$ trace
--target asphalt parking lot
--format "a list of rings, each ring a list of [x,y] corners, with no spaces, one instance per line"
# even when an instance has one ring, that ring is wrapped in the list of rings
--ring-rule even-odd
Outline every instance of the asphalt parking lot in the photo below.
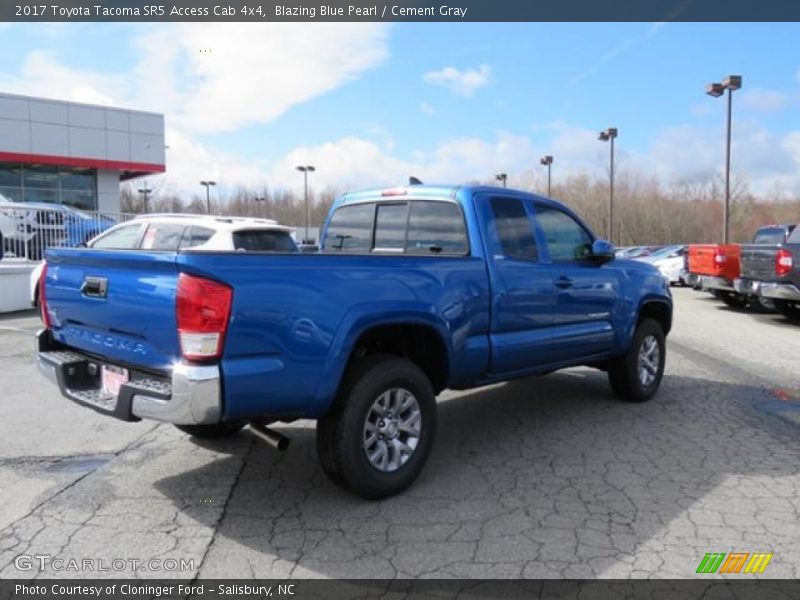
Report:
[[[615,400],[602,373],[579,369],[440,397],[439,435],[430,462],[419,481],[401,497],[367,503],[332,486],[317,466],[312,422],[275,427],[293,438],[290,450],[279,454],[243,432],[228,441],[199,445],[168,425],[117,423],[69,403],[38,375],[32,363],[32,335],[39,321],[32,313],[0,318],[0,423],[0,577],[70,577],[134,575],[140,577],[371,577],[566,578],[691,577],[706,552],[774,552],[763,577],[800,578],[800,376],[800,327],[777,315],[733,311],[705,294],[677,288],[675,326],[669,338],[667,372],[660,393],[649,403],[633,406]],[[126,565],[124,570],[91,573],[20,568],[18,556],[37,554],[68,559],[181,560],[193,562],[185,571]]]

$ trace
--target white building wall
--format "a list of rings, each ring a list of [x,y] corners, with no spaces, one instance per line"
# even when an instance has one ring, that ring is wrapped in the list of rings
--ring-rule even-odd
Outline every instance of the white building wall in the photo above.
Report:
[[[120,201],[120,181],[119,172],[114,170],[97,169],[97,186],[98,210],[102,212],[118,213],[121,212]]]

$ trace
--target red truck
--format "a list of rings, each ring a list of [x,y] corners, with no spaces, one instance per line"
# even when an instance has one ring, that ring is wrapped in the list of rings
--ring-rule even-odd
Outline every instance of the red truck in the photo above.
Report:
[[[729,306],[740,308],[749,304],[759,302],[758,296],[748,289],[739,284],[740,278],[740,259],[742,248],[741,244],[691,244],[688,253],[688,266],[689,276],[686,281],[698,289],[703,289],[711,292]],[[768,225],[758,229],[753,238],[752,245],[772,245],[784,243],[792,229],[787,225]]]

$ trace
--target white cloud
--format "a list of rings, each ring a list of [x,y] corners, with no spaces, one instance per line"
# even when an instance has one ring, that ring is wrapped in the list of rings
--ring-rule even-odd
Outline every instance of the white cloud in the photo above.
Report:
[[[0,75],[0,87],[8,92],[75,101],[128,107],[165,113],[167,126],[168,174],[158,179],[169,180],[176,189],[194,190],[199,173],[249,185],[264,183],[267,169],[256,161],[221,152],[198,141],[202,134],[236,130],[254,124],[272,121],[296,105],[335,89],[380,63],[387,55],[387,26],[374,23],[315,23],[293,24],[279,23],[257,24],[182,23],[161,25],[146,30],[132,41],[139,59],[126,71],[112,73],[70,67],[48,52],[36,51],[27,54],[17,75]]]
[[[760,88],[752,88],[754,89],[745,90],[742,95],[741,102],[743,108],[758,112],[775,112],[785,107],[789,104],[789,99],[787,95],[779,91]]]
[[[488,85],[490,79],[491,69],[489,65],[483,64],[476,69],[464,70],[463,71],[451,66],[446,67],[438,71],[434,71],[428,72],[423,75],[423,80],[430,84],[444,87],[452,92],[453,94],[465,97],[470,97],[480,88]]]
[[[420,103],[420,111],[426,114],[433,114],[436,112],[436,108],[432,105],[424,101]]]

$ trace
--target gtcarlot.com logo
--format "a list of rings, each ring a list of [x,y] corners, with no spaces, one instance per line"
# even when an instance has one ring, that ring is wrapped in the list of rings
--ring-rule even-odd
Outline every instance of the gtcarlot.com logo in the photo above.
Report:
[[[44,554],[24,554],[16,557],[14,561],[15,567],[21,571],[28,571],[36,569],[40,571],[67,572],[101,572],[144,571],[157,572],[161,571],[178,572],[185,572],[194,571],[194,559],[160,558],[143,559],[131,558],[62,558]]]
[[[762,574],[773,557],[773,553],[757,553],[733,552],[728,554],[724,553],[707,553],[702,560],[697,568],[696,573],[707,574],[737,574],[741,573],[752,574]]]

